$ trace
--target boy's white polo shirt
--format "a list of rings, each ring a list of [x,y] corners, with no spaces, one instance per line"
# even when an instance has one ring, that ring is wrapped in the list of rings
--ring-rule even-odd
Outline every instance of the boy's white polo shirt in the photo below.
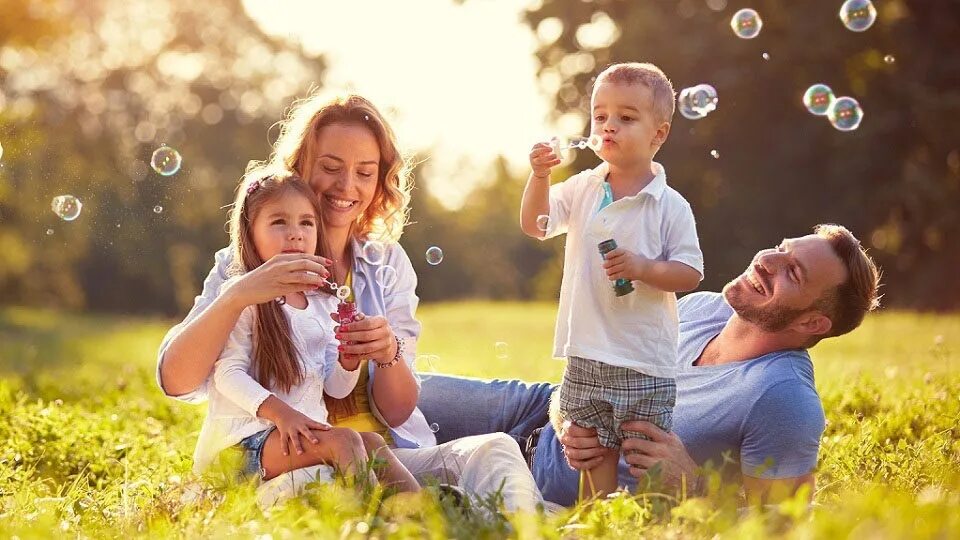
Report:
[[[618,246],[651,259],[662,261],[679,261],[697,270],[703,277],[703,259],[698,240],[694,217],[689,203],[675,190],[667,185],[665,171],[659,163],[652,163],[656,177],[638,194],[617,200],[597,212],[603,196],[603,185],[609,166],[605,162],[596,168],[584,171],[550,188],[550,217],[545,239],[566,233],[565,255],[553,354],[557,358],[576,356],[632,369],[657,377],[674,377],[676,372],[678,329],[676,293],[660,291],[639,281],[632,281],[635,291],[621,297],[616,296],[603,268],[597,244],[611,238],[615,239]]]

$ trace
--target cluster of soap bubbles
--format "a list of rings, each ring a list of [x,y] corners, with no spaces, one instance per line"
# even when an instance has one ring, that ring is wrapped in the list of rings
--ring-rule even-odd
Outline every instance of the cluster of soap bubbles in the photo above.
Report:
[[[712,86],[708,84],[700,84],[695,86],[682,89],[678,97],[678,109],[683,116],[688,119],[694,120],[703,118],[716,109],[718,101],[718,95],[716,89]]]
[[[174,175],[179,171],[182,163],[182,156],[174,149],[166,145],[162,145],[153,152],[151,159],[151,165],[158,174],[167,177]],[[54,196],[51,202],[51,210],[64,221],[74,221],[80,216],[83,204],[77,197],[67,194]],[[152,208],[154,213],[159,214],[163,212],[163,206],[157,205]],[[2,146],[0,146],[0,158],[3,152]],[[54,231],[48,230],[47,234],[52,235]]]
[[[593,134],[587,137],[574,137],[569,139],[564,142],[558,137],[553,137],[550,141],[550,145],[556,155],[559,156],[564,151],[575,149],[590,149],[595,152],[599,151],[603,144],[603,140],[601,136],[597,134]]]
[[[809,87],[803,97],[803,104],[810,113],[819,116],[826,116],[829,121],[834,128],[841,131],[852,131],[858,128],[864,115],[859,103],[853,97],[835,97],[834,93],[830,87],[820,82]]]

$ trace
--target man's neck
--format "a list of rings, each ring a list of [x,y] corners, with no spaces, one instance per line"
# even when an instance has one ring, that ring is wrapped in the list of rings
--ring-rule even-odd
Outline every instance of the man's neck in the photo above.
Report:
[[[608,171],[607,180],[613,191],[615,199],[636,195],[652,182],[656,175],[653,169],[652,159],[645,159],[634,163],[626,164],[619,166],[608,162]]]
[[[729,319],[719,334],[708,343],[695,365],[701,366],[725,364],[752,360],[773,352],[797,348],[795,344],[789,343],[779,334],[767,332],[734,314]]]

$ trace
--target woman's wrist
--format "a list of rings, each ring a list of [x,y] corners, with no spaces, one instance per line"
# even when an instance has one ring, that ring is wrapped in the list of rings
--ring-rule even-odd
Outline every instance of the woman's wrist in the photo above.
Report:
[[[402,359],[404,350],[404,339],[394,335],[394,346],[389,348],[393,351],[393,355],[389,360],[382,362],[376,359],[374,361],[378,368],[389,368],[396,364]]]

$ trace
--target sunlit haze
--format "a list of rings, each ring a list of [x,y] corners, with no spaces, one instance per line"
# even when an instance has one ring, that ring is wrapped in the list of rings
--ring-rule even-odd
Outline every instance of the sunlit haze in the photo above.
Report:
[[[390,117],[405,149],[420,152],[427,160],[424,178],[427,187],[447,206],[459,206],[471,188],[483,179],[495,155],[502,154],[518,167],[524,165],[531,143],[553,133],[547,119],[550,99],[542,92],[536,81],[535,36],[521,18],[521,11],[531,0],[469,1],[459,5],[449,0],[425,0],[414,2],[363,0],[341,2],[245,0],[248,11],[267,33],[299,39],[307,52],[322,55],[329,65],[322,87],[332,92],[350,90],[368,97]]]

